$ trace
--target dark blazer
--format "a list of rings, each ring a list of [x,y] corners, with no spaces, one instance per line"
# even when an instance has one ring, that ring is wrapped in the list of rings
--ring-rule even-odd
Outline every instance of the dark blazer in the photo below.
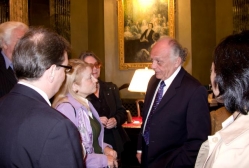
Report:
[[[83,162],[82,148],[78,131],[71,121],[49,106],[47,102],[43,98],[43,97],[34,90],[21,84],[16,84],[10,93],[3,97],[0,101],[0,168],[6,168],[18,167],[27,168],[80,168],[84,167]]]
[[[5,94],[9,93],[9,92],[17,82],[17,80],[14,74],[15,73],[12,73],[6,69],[5,61],[0,48],[0,97],[4,96]]]
[[[143,164],[147,162],[149,166],[143,165],[143,168],[147,167],[152,168],[158,167],[162,168],[166,167],[170,167],[174,168],[179,167],[194,167],[195,161],[200,147],[210,133],[211,126],[210,121],[210,117],[207,99],[207,92],[204,86],[203,86],[182,68],[179,72],[164,95],[155,112],[151,120],[150,133],[150,139],[148,148],[146,148],[141,133],[139,139],[138,149],[143,149],[142,160]],[[153,75],[149,82],[143,109],[143,122],[144,123],[153,98],[156,89],[160,80]],[[149,150],[146,158],[146,156],[145,148]],[[142,129],[144,127],[143,123]]]
[[[143,33],[140,38],[140,40],[144,38],[144,36],[146,40],[147,38],[148,42],[142,42],[143,44],[143,48],[148,49],[150,46],[151,48],[151,46],[154,42],[153,38],[152,37],[152,36],[154,32],[155,31],[151,29],[151,30],[148,36],[146,38],[146,36],[148,29],[146,29]]]
[[[100,80],[99,79],[100,91],[104,93],[104,97],[110,110],[110,115],[106,117],[108,118],[112,118],[113,117],[116,119],[117,123],[117,127],[111,129],[113,134],[114,139],[117,149],[116,149],[119,154],[123,151],[123,147],[125,142],[129,141],[129,138],[127,134],[123,128],[122,125],[127,119],[126,111],[122,104],[119,93],[119,90],[117,86],[111,82],[104,82]],[[91,100],[91,95],[88,98],[90,102]],[[95,106],[95,105],[93,102],[93,106]]]

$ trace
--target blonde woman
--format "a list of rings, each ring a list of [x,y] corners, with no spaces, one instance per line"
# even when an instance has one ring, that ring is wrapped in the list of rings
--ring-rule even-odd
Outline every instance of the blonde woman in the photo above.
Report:
[[[82,139],[82,145],[83,145],[87,155],[86,158],[86,165],[88,168],[111,167],[116,167],[117,165],[116,156],[117,158],[117,153],[111,147],[111,146],[103,142],[104,134],[104,129],[97,112],[93,106],[86,98],[90,94],[94,93],[96,90],[96,84],[97,80],[92,75],[92,68],[88,65],[82,61],[78,59],[72,59],[68,61],[72,67],[72,71],[66,74],[66,79],[60,90],[56,95],[54,99],[53,106],[55,108],[63,114],[73,122],[78,129]]]
[[[96,79],[98,79],[96,91],[92,94],[90,94],[87,98],[93,105],[97,111],[100,117],[101,122],[104,127],[104,142],[111,144],[114,150],[117,151],[120,165],[122,165],[121,154],[124,149],[124,144],[130,140],[126,132],[121,125],[127,120],[126,112],[125,108],[122,106],[122,102],[120,98],[119,90],[115,83],[102,81],[100,78],[101,68],[101,62],[100,58],[96,56],[93,52],[85,51],[80,54],[79,58],[90,65],[93,69],[92,74]]]

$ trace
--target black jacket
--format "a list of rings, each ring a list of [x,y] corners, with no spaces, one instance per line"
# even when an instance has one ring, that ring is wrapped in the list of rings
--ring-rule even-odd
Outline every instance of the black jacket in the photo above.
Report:
[[[10,92],[0,100],[0,150],[1,148],[0,157],[0,168],[6,167],[11,168],[17,167],[28,168],[57,168],[61,167],[80,168],[84,167],[83,162],[82,148],[79,134],[77,129],[73,123],[54,109],[50,107],[43,97],[34,90],[26,86],[17,83]]]
[[[150,122],[150,141],[148,146],[147,157],[146,154],[142,154],[142,164],[146,164],[143,167],[153,168],[158,167],[163,168],[194,167],[196,158],[201,144],[206,140],[208,135],[210,135],[210,130],[211,126],[209,109],[207,99],[207,90],[195,79],[182,68],[181,69],[169,87],[156,109]],[[153,75],[149,82],[143,109],[143,123],[144,123],[152,102],[154,94],[160,80]],[[146,153],[146,146],[143,141],[142,134],[140,134],[139,139],[138,149]],[[142,124],[141,131],[143,130],[144,124]]]
[[[5,61],[0,48],[0,98],[4,96],[6,94],[10,92],[10,91],[14,86],[17,82],[17,80],[14,74],[15,73],[12,73],[6,69]]]
[[[122,103],[120,99],[119,90],[117,86],[111,82],[104,82],[100,80],[99,79],[100,91],[104,93],[104,97],[110,110],[110,115],[105,117],[110,118],[114,117],[116,119],[117,123],[117,127],[111,129],[112,131],[115,142],[117,149],[116,149],[119,154],[123,151],[123,149],[124,143],[128,141],[130,139],[129,138],[127,134],[124,129],[123,130],[122,124],[126,121],[127,117],[125,108],[122,105]],[[93,95],[90,95],[87,97],[90,102],[95,106],[95,105],[91,100]]]

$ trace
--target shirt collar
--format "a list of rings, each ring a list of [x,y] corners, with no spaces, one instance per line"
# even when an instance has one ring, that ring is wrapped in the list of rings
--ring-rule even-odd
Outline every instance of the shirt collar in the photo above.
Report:
[[[9,58],[5,55],[3,51],[1,51],[1,53],[3,56],[5,61],[6,69],[10,68],[8,67],[10,66],[13,70],[13,65]]]
[[[51,107],[51,104],[46,93],[37,87],[34,86],[22,81],[19,81],[18,83],[26,86],[34,90],[40,94],[46,101]]]
[[[176,70],[168,79],[164,80],[164,81],[166,85],[166,91],[167,89],[175,78],[179,72],[181,68],[181,66],[179,66]]]
[[[249,129],[249,115],[245,115],[241,114],[240,115],[237,119],[232,121],[228,126],[219,131],[219,132],[221,136],[224,141],[224,143],[228,144],[229,143],[238,137],[242,134],[248,131]],[[232,120],[230,119],[233,118],[233,115],[231,115],[225,122],[228,120]]]

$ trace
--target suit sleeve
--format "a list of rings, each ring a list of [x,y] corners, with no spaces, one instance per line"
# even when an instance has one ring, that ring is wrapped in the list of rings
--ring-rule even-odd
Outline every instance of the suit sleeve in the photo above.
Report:
[[[113,95],[114,95],[116,107],[116,112],[114,116],[112,116],[116,119],[118,127],[119,126],[121,126],[127,119],[126,111],[122,104],[119,93],[118,87],[115,84],[114,86]]]
[[[83,164],[83,158],[82,149],[81,145],[80,138],[77,128],[67,119],[63,119],[58,122],[51,130],[44,145],[43,151],[40,158],[40,167],[43,168],[67,167],[76,168],[80,168],[85,167]]]
[[[170,158],[172,159],[167,166],[168,167],[183,167],[187,165],[193,165],[189,167],[194,167],[194,163],[195,163],[198,152],[201,145],[207,138],[208,135],[210,135],[211,126],[210,121],[210,116],[207,99],[207,93],[206,89],[202,86],[199,86],[193,94],[190,99],[186,114],[186,122],[187,130],[188,134],[186,142],[179,148],[175,150],[172,153]]]

